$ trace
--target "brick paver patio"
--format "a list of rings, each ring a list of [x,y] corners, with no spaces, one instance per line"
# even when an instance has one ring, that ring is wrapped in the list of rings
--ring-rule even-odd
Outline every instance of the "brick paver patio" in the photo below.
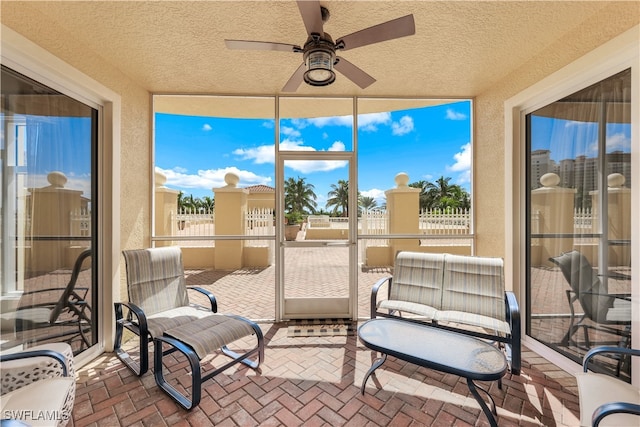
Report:
[[[157,388],[151,372],[140,378],[134,376],[111,354],[105,354],[80,370],[76,403],[73,420],[75,426],[209,426],[251,426],[255,425],[310,426],[487,426],[488,422],[470,393],[464,380],[390,358],[369,382],[365,396],[359,394],[361,382],[375,355],[359,343],[356,336],[314,337],[287,337],[287,323],[274,323],[275,269],[270,267],[265,269],[246,269],[233,271],[193,270],[186,271],[188,284],[206,287],[218,296],[219,312],[233,312],[258,320],[266,338],[266,358],[259,371],[236,365],[203,384],[203,396],[200,405],[191,411],[183,410]],[[498,407],[499,426],[573,426],[578,424],[578,402],[574,378],[531,351],[524,349],[522,375],[504,377],[502,391],[495,384],[486,384]],[[330,289],[335,268],[329,273],[322,265],[332,266],[336,262],[317,255],[314,259],[298,260],[297,268],[288,279],[293,286],[314,280],[329,292],[340,293],[342,288]],[[380,277],[390,274],[389,268],[369,269],[359,268],[358,318],[368,319],[371,285]],[[166,374],[179,387],[191,382],[184,361],[169,356],[164,366],[172,372]],[[214,366],[226,358],[218,355],[204,360]],[[346,254],[331,252],[342,260]]]

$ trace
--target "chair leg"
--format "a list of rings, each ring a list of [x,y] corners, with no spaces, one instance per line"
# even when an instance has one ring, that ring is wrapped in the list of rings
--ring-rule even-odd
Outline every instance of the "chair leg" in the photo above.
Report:
[[[177,403],[187,411],[198,405],[201,399],[201,392],[202,378],[199,358],[193,350],[183,343],[175,339],[165,336],[154,338],[154,377],[157,385],[164,391]],[[163,358],[162,342],[169,344],[175,350],[179,351],[184,354],[190,364],[192,380],[191,399],[181,393],[172,386],[164,379],[162,358]]]
[[[138,363],[121,347],[123,331],[127,320],[123,318],[122,308],[119,304],[115,306],[116,322],[116,330],[114,344],[114,349],[117,358],[121,360],[136,376],[141,376],[148,371],[148,344],[149,340],[147,336],[143,336],[138,333],[139,339],[140,363]]]

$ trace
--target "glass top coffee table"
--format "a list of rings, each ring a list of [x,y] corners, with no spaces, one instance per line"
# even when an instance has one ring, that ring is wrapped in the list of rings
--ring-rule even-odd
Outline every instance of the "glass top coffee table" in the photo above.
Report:
[[[492,381],[499,380],[507,373],[508,365],[505,355],[496,347],[479,339],[459,333],[406,321],[386,318],[368,320],[358,328],[359,340],[369,349],[382,353],[382,357],[376,359],[365,376],[361,388],[361,393],[364,394],[367,380],[385,361],[388,355],[420,366],[463,377],[467,380],[468,387],[492,426],[497,427],[495,402],[486,390],[476,385],[473,381]],[[492,407],[491,411],[477,390],[483,391],[489,398]]]

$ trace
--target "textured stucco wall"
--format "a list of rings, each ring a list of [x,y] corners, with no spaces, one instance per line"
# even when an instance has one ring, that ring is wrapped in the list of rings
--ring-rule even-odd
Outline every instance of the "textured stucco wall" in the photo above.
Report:
[[[2,23],[54,55],[121,96],[122,109],[121,114],[121,176],[112,178],[121,180],[120,212],[121,220],[120,229],[122,249],[149,246],[150,214],[150,199],[151,195],[150,180],[150,96],[146,90],[132,82],[128,77],[108,63],[95,52],[89,50],[49,19],[28,3],[22,2],[18,5],[3,1],[1,18]]]
[[[475,98],[474,190],[474,196],[476,224],[476,254],[486,256],[505,256],[505,236],[504,199],[505,195],[504,158],[504,102],[523,90],[636,25],[640,22],[640,2],[630,2],[621,6],[620,3],[603,9],[600,14],[587,21],[583,27],[570,32],[493,87]]]

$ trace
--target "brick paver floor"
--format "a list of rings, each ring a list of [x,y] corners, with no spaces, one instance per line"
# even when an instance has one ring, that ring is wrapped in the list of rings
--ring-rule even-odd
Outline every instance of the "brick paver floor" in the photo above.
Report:
[[[139,378],[130,373],[111,353],[106,353],[79,371],[77,397],[73,417],[74,426],[273,425],[297,426],[302,425],[404,426],[413,425],[452,426],[486,426],[488,422],[461,379],[390,358],[370,381],[365,396],[359,394],[360,384],[374,357],[371,351],[362,346],[355,336],[339,337],[287,337],[286,323],[275,323],[275,270],[274,266],[260,269],[242,269],[233,271],[191,270],[186,271],[188,285],[204,286],[217,295],[219,312],[240,314],[258,321],[266,336],[266,359],[258,372],[243,366],[235,366],[203,384],[203,397],[199,407],[185,412],[157,388],[151,371]],[[574,378],[539,356],[524,348],[522,376],[505,376],[502,390],[495,384],[486,384],[498,407],[499,426],[578,426],[578,403]],[[347,269],[340,267],[347,260],[345,248],[333,248],[320,256],[302,250],[289,256],[296,261],[286,274],[288,295],[343,295]],[[532,296],[541,315],[539,323],[532,323],[552,341],[558,341],[566,329],[566,323],[549,323],[547,316],[566,320],[568,312],[565,291],[567,286],[556,269],[540,269],[536,273],[545,286]],[[390,268],[365,268],[358,266],[358,319],[363,320],[369,318],[370,290],[375,281],[392,273]],[[170,377],[179,384],[190,383],[182,361],[170,356],[165,363],[173,372]],[[217,355],[205,360],[205,369],[219,364],[225,357]]]
[[[371,364],[374,354],[359,343],[356,336],[287,338],[287,328],[285,323],[261,323],[266,341],[266,358],[259,370],[255,371],[243,365],[236,365],[204,383],[201,404],[190,411],[183,410],[156,387],[152,373],[148,372],[140,378],[136,377],[111,354],[107,353],[79,371],[77,394],[73,417],[74,426],[252,426],[256,425],[305,426],[487,426],[488,422],[462,379],[410,364],[391,357],[368,383],[365,395],[361,395],[359,389],[365,373]],[[495,383],[485,383],[498,407],[499,426],[577,426],[579,409],[574,378],[525,348],[522,374],[518,376],[506,375],[501,391]],[[172,373],[166,375],[179,387],[191,381],[181,360],[168,356],[164,366]],[[204,360],[203,369],[209,369],[227,359],[217,354]]]

